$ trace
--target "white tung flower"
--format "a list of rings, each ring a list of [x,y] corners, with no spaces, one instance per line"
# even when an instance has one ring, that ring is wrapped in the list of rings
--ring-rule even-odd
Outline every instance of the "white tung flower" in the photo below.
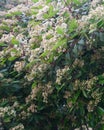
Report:
[[[44,11],[44,13],[48,11],[49,10],[49,6],[45,6],[42,10],[43,13]]]

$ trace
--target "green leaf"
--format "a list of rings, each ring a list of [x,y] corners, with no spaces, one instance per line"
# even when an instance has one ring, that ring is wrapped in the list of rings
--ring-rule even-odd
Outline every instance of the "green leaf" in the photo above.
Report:
[[[44,19],[48,19],[49,17],[49,15],[48,14],[44,14],[43,17]]]
[[[48,40],[52,38],[54,36],[51,34],[47,36],[46,35],[46,39],[48,39]]]
[[[59,26],[56,30],[58,34],[64,35],[62,34],[64,34],[64,30],[61,28]]]
[[[68,39],[59,39],[59,40],[56,44],[56,46],[55,44],[52,50],[53,50],[53,51],[57,49],[57,48],[62,46],[62,47],[66,46],[67,40]]]
[[[74,29],[76,29],[78,25],[76,19],[72,19],[69,23],[69,27],[70,25],[69,30],[70,33],[74,31],[76,30]]]
[[[82,91],[77,91],[73,98],[72,99],[72,100],[74,104],[77,100],[81,92]]]
[[[84,96],[84,97],[88,98],[87,94],[85,90],[82,90],[82,92]]]
[[[46,0],[46,3],[49,3],[53,0]]]
[[[100,28],[104,26],[104,20],[102,19],[100,19],[97,23],[98,28]]]
[[[12,16],[18,16],[22,14],[22,12],[20,11],[15,11],[17,12],[12,12]]]
[[[17,57],[9,57],[8,60],[10,61],[14,61]]]
[[[48,50],[46,51],[40,55],[40,58],[43,58],[41,57],[45,58],[49,52]]]
[[[104,85],[104,80],[101,80],[100,79],[99,84]]]
[[[37,85],[37,83],[35,81],[32,85],[32,89],[34,89]]]
[[[99,84],[104,85],[104,76],[103,75],[99,75],[98,78],[98,80]]]
[[[71,0],[67,0],[66,3],[68,5],[73,1]]]
[[[62,85],[61,86],[56,84],[55,86],[58,92],[61,91],[64,86],[64,84]]]
[[[54,11],[54,7],[52,6],[50,6],[49,11],[43,15],[43,18],[46,19],[53,17],[57,12],[58,11]]]
[[[11,44],[18,45],[19,43],[19,42],[16,38],[12,38],[11,43]]]
[[[78,47],[75,43],[75,45],[73,49],[73,52],[77,57],[78,53]]]
[[[0,25],[0,29],[5,31],[10,32],[10,27],[7,25],[2,25],[1,27]]]
[[[0,42],[0,46],[6,46],[8,45],[3,42]]]
[[[2,102],[1,101],[0,106],[4,107],[4,106],[8,105],[8,101],[7,100]]]
[[[35,3],[39,1],[40,0],[31,0]]]
[[[99,108],[98,106],[97,111],[100,116],[103,116],[104,114],[104,109],[100,107]]]
[[[104,130],[104,124],[102,124],[99,129],[100,130]]]
[[[12,122],[11,121],[9,117],[5,117],[4,120],[5,124],[6,123]]]
[[[80,0],[73,0],[74,3],[78,5],[80,4]]]

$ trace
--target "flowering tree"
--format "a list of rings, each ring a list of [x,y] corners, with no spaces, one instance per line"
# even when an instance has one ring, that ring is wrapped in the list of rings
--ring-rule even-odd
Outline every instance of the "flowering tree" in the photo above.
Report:
[[[104,2],[100,1],[94,0],[92,2],[84,0],[81,1],[77,0],[64,0],[60,1],[44,0],[33,0],[33,2],[29,1],[27,6],[22,4],[19,5],[11,9],[7,12],[1,12],[0,15],[1,20],[0,23],[0,116],[3,128],[9,130],[77,130],[77,128],[91,130],[89,129],[100,130],[104,130],[104,94],[103,96],[104,88],[104,15]]]

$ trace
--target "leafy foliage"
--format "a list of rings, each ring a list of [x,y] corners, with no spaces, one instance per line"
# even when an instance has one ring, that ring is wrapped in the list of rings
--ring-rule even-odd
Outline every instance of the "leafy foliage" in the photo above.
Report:
[[[33,0],[33,2],[30,2],[28,6],[24,5],[19,5],[9,11],[10,13],[6,12],[2,17],[2,21],[0,21],[0,35],[1,39],[0,40],[0,117],[2,121],[1,123],[4,129],[11,130],[77,130],[77,128],[82,129],[87,128],[85,129],[103,130],[104,128],[104,66],[104,19],[103,21],[104,13],[104,7],[103,2],[99,2],[95,1],[95,6],[93,2],[89,2],[76,0],[72,1],[72,0],[53,1],[49,0]],[[85,9],[83,8],[87,5]]]

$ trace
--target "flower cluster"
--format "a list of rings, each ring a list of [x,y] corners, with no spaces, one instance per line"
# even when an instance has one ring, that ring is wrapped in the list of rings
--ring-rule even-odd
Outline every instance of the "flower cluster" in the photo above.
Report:
[[[35,101],[37,97],[39,92],[43,93],[42,94],[43,100],[43,102],[48,103],[48,97],[51,93],[52,95],[53,89],[51,84],[53,83],[50,82],[46,85],[39,84],[39,85],[34,87],[31,92],[30,95],[29,94],[27,98],[26,96],[26,103],[28,103],[32,101]],[[37,108],[36,106],[35,104],[35,108]],[[30,106],[29,110],[31,108]],[[33,105],[32,104],[32,106],[33,106]],[[35,110],[36,110],[37,109],[35,109]]]
[[[65,68],[61,69],[57,69],[56,74],[57,78],[56,79],[56,83],[60,85],[61,85],[61,81],[63,77],[64,74],[65,76],[65,74],[69,69],[68,65],[67,67],[66,65]]]
[[[18,125],[12,128],[9,129],[11,130],[24,130],[24,128],[23,124],[18,124]]]
[[[9,107],[0,107],[0,117],[5,117],[5,115],[12,116],[12,117],[16,117],[16,112],[12,107],[8,106]]]
[[[89,31],[90,29],[91,31],[91,32],[96,30],[97,28],[97,21],[98,23],[100,19],[101,20],[103,18],[104,14],[104,6],[101,4],[96,5],[96,3],[99,3],[97,2],[102,3],[98,1],[100,0],[97,1],[96,0],[92,1],[91,5],[96,6],[96,8],[92,8],[94,7],[90,8],[89,14],[87,15],[83,15],[81,19],[78,20],[79,25],[79,29],[85,27],[88,27],[89,25]],[[94,20],[96,22],[91,22]],[[88,29],[88,28],[85,28],[87,29]]]

